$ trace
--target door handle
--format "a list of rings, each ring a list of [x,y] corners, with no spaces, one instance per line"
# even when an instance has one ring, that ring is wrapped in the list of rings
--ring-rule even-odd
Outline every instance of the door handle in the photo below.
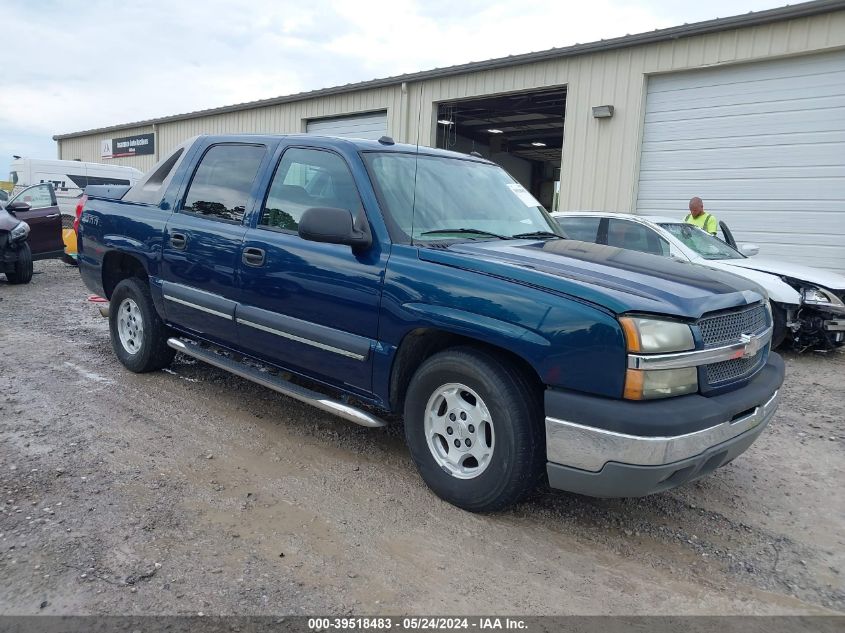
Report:
[[[253,247],[249,247],[244,249],[242,256],[243,263],[249,266],[255,267],[259,267],[263,265],[265,261],[265,251],[262,249]]]
[[[60,213],[52,213],[54,214],[49,214],[44,217],[46,218],[52,218],[59,217],[60,215]]]
[[[170,243],[174,249],[183,250],[186,248],[187,241],[187,237],[185,234],[173,232],[170,236]]]

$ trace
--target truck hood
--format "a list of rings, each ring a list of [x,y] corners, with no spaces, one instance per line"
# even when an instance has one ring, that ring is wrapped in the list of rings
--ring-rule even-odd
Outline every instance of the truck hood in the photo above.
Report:
[[[694,320],[708,312],[757,302],[767,294],[760,286],[736,275],[671,260],[666,258],[598,244],[562,239],[545,241],[521,240],[470,242],[457,243],[444,248],[420,248],[419,257],[423,260],[490,275],[581,299],[601,306],[616,314],[636,312],[670,315]]]
[[[835,290],[845,290],[845,276],[827,270],[794,264],[779,260],[754,256],[746,259],[726,260],[718,260],[727,267],[736,267],[754,270],[779,276],[783,276]]]

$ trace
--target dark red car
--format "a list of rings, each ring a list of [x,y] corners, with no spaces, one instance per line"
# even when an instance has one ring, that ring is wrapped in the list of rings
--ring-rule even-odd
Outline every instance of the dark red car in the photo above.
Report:
[[[0,206],[0,273],[4,273],[10,283],[29,283],[33,273],[33,260],[60,257],[64,254],[61,217],[52,184],[43,183],[26,188],[13,197],[4,206]]]
[[[34,260],[62,257],[64,250],[62,235],[62,220],[52,183],[42,183],[25,188],[13,196],[5,206],[6,210],[12,212],[18,219],[27,223],[30,227],[29,244]]]

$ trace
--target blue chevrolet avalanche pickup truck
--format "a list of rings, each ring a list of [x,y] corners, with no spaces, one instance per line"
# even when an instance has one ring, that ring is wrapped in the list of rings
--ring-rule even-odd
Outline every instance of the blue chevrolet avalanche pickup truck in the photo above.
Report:
[[[424,481],[439,497],[470,511],[492,511],[514,503],[546,476],[551,487],[599,497],[643,496],[696,479],[735,459],[758,437],[774,414],[784,374],[782,358],[769,351],[773,320],[764,291],[739,277],[622,249],[570,240],[531,195],[500,167],[479,157],[398,144],[386,137],[373,141],[296,136],[202,136],[187,141],[131,187],[90,187],[79,220],[79,269],[88,288],[110,299],[110,340],[117,357],[132,372],[165,368],[179,351],[365,426],[384,426],[386,414],[402,414],[409,451]]]

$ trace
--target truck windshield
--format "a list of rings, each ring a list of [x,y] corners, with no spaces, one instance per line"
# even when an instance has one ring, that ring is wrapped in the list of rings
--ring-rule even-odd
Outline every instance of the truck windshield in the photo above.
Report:
[[[371,176],[395,228],[404,234],[404,238],[419,241],[511,239],[515,236],[546,237],[564,237],[562,231],[535,198],[523,187],[498,166],[471,160],[390,152],[371,152],[364,155]]]
[[[663,223],[659,225],[671,233],[688,247],[707,260],[742,259],[746,257],[722,241],[697,227],[684,223]]]

